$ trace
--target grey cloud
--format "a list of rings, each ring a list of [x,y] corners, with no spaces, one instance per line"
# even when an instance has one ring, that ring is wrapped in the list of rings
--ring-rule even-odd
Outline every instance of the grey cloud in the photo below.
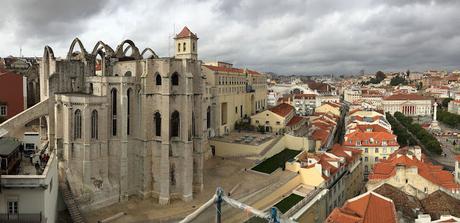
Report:
[[[140,48],[151,47],[160,55],[165,56],[169,54],[168,46],[171,42],[172,27],[176,25],[176,32],[185,25],[199,36],[199,57],[204,60],[225,60],[240,66],[266,71],[273,71],[284,74],[355,73],[362,69],[371,72],[378,70],[393,70],[454,69],[459,66],[460,51],[456,50],[460,44],[460,20],[457,15],[460,8],[460,2],[452,0],[346,0],[286,0],[282,1],[276,0],[197,0],[193,1],[177,0],[135,1],[108,0],[100,1],[21,0],[8,2],[0,13],[5,13],[14,21],[0,21],[0,32],[6,32],[5,27],[14,35],[14,39],[7,40],[13,45],[24,45],[31,52],[40,52],[45,44],[50,45],[63,56],[75,35],[80,37],[87,48],[91,48],[98,40],[103,40],[114,47],[124,39],[132,39]],[[0,52],[18,52],[10,46],[0,46]]]

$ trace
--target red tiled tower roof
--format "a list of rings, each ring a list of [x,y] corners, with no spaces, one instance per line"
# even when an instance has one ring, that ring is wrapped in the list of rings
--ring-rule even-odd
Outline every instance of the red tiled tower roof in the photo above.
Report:
[[[176,35],[175,39],[186,38],[191,37],[195,39],[198,39],[198,37],[193,33],[189,30],[187,26],[185,26],[180,33]]]

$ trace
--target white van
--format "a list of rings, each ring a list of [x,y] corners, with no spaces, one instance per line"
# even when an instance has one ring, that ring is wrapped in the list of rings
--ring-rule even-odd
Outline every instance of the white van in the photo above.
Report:
[[[23,143],[24,153],[35,153],[38,148],[40,144],[40,136],[38,132],[25,132],[24,134],[23,141],[22,139]]]

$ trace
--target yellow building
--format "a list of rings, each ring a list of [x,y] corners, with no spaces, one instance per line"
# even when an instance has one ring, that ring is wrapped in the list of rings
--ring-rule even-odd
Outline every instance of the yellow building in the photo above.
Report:
[[[207,95],[210,96],[212,109],[208,108],[208,124],[210,132],[210,136],[217,136],[225,134],[233,130],[237,121],[261,111],[265,110],[266,106],[267,84],[267,79],[266,75],[260,73],[252,70],[246,69],[234,68],[232,64],[221,62],[214,62],[202,64],[202,71],[206,78],[207,85],[209,86],[206,90]]]
[[[324,103],[320,106],[315,108],[315,113],[331,113],[336,116],[340,117],[341,115],[341,109],[340,111],[341,106],[339,103],[327,102],[325,103]]]
[[[373,111],[352,111],[347,118],[346,133],[344,137],[343,145],[349,147],[358,149],[362,151],[362,159],[364,163],[364,173],[367,174],[377,162],[382,159],[386,159],[388,156],[399,148],[396,135],[392,134],[391,127],[385,117],[380,113]]]
[[[299,129],[306,124],[306,119],[302,117],[295,115],[295,111],[294,107],[286,103],[282,103],[274,107],[259,113],[251,116],[251,125],[258,127],[263,127],[265,132],[273,132],[277,134],[290,133],[288,132],[294,131]]]
[[[359,182],[363,182],[362,163],[360,160],[360,151],[355,149],[348,148],[335,144],[330,152],[319,152],[313,153],[303,152],[297,156],[295,161],[289,162],[286,163],[286,170],[299,173],[301,177],[302,181],[305,185],[313,186],[319,188],[326,187],[329,191],[327,195],[327,207],[326,211],[327,215],[336,207],[341,206],[343,202],[359,193],[363,185]]]

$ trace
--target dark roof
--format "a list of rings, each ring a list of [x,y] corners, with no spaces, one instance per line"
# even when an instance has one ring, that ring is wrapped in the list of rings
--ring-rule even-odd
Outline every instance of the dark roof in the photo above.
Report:
[[[421,200],[422,206],[424,207],[424,211],[432,217],[432,219],[439,219],[441,215],[447,215],[460,216],[460,200],[458,200],[453,197],[442,191],[438,190],[428,195],[425,199]]]
[[[417,198],[407,194],[403,192],[397,188],[391,185],[387,184],[383,184],[383,185],[374,190],[374,192],[391,199],[394,203],[397,211],[398,211],[402,212],[403,216],[410,219],[415,220],[418,216],[418,212],[417,214],[416,210],[423,210],[422,206],[420,202]]]
[[[21,146],[21,143],[17,140],[13,138],[0,138],[0,155],[4,156],[8,156],[11,153],[16,149],[17,149],[20,144]]]

